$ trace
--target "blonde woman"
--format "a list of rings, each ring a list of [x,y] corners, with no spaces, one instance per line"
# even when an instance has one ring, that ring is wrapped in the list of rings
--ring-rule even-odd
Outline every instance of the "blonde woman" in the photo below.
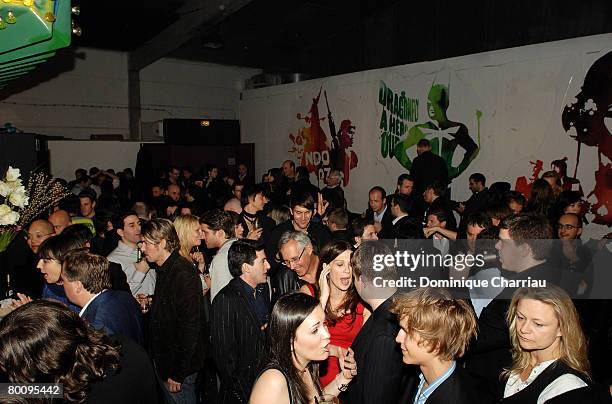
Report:
[[[176,217],[173,223],[179,238],[180,244],[179,254],[195,265],[200,273],[200,277],[202,281],[202,286],[205,293],[210,289],[210,278],[206,273],[206,264],[203,254],[196,247],[200,246],[204,236],[200,226],[198,217],[191,215],[185,215]]]
[[[550,285],[545,288],[520,288],[514,293],[507,316],[509,327],[513,359],[512,366],[503,373],[507,378],[502,403],[535,403],[540,404],[563,393],[586,386],[590,380],[586,341],[575,306],[569,296],[560,288]]]

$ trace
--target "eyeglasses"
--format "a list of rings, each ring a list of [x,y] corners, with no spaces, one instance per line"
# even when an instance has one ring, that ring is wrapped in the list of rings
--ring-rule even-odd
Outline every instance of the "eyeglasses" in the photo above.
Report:
[[[30,234],[29,233],[25,236],[26,240],[30,240],[34,239],[39,240],[43,239],[45,237],[54,235],[56,233],[40,234],[42,233]]]
[[[558,223],[557,225],[559,230],[572,230],[580,228],[578,227],[580,226],[576,226],[569,224]]]
[[[279,259],[279,262],[283,265],[289,267],[293,264],[297,263],[302,257],[306,248],[304,247],[302,250],[302,251],[298,257],[297,258],[295,257],[288,260],[285,260]]]

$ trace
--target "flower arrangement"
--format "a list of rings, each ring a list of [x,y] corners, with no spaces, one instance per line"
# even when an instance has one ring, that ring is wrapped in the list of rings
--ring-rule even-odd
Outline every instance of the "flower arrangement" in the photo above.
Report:
[[[20,169],[9,166],[4,178],[0,180],[0,252],[5,251],[21,228],[27,225],[40,214],[66,197],[70,193],[62,185],[56,182],[48,175],[42,172],[32,173],[29,178],[27,188],[22,184]]]

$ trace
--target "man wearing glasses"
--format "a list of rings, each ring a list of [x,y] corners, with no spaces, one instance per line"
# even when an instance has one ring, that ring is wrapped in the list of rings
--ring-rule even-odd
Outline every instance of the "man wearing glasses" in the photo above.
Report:
[[[277,296],[290,292],[298,290],[308,292],[308,284],[313,285],[317,282],[317,271],[319,264],[319,258],[315,253],[312,241],[307,234],[297,231],[287,231],[281,237],[279,241],[279,248],[278,259],[282,266],[277,272],[273,285]]]
[[[268,257],[282,259],[279,254],[281,236],[288,231],[295,232],[300,232],[311,238],[311,244],[317,251],[331,239],[331,235],[327,227],[317,221],[313,220],[315,213],[315,202],[310,193],[299,193],[292,196],[290,207],[291,214],[291,218],[285,222],[280,224],[273,230],[267,243],[266,256]],[[271,275],[274,279],[277,274],[283,268],[279,268],[279,260],[272,264]],[[302,252],[299,250],[298,255]]]
[[[555,258],[555,262],[556,266],[572,273],[579,278],[573,280],[575,285],[579,285],[578,293],[583,294],[588,285],[592,283],[592,279],[588,279],[584,278],[585,275],[591,278],[591,274],[586,271],[592,260],[592,255],[590,250],[583,245],[580,239],[582,232],[582,220],[578,215],[571,213],[566,213],[559,218],[557,224],[557,235],[560,240],[559,244],[555,244],[555,248],[551,256]]]
[[[7,255],[6,273],[9,277],[8,284],[2,285],[7,289],[4,293],[10,290],[35,298],[41,297],[44,280],[36,267],[38,260],[36,256],[39,246],[47,239],[54,235],[54,229],[52,224],[46,220],[34,220],[27,229],[25,239],[17,239],[8,246]]]

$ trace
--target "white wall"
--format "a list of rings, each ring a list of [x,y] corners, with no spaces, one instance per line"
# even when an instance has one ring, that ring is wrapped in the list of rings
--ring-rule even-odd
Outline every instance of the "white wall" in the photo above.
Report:
[[[48,135],[62,136],[79,139],[89,139],[90,134],[128,134],[127,93],[127,57],[126,53],[88,49],[77,49],[77,55],[82,54],[83,58],[75,57],[73,70],[61,73],[56,77],[0,101],[0,125],[9,122],[24,131]],[[38,68],[45,69],[45,63]],[[52,58],[48,63],[55,63]],[[29,80],[27,76],[21,80]]]
[[[240,94],[244,87],[244,81],[262,70],[192,62],[173,59],[163,59],[141,70],[141,89],[142,121],[147,122],[161,120],[165,118],[199,118],[222,119],[237,119]]]
[[[135,170],[137,154],[140,148],[141,142],[98,141],[82,140],[59,140],[48,142],[50,157],[51,175],[69,180],[74,179],[74,171],[78,168],[88,169],[95,166],[103,170],[111,168],[118,171],[128,168]]]
[[[62,136],[75,139],[89,139],[91,134],[122,134],[127,140],[129,132],[127,54],[122,52],[107,51],[88,48],[78,48],[75,53],[81,57],[75,58],[73,69],[29,89],[0,100],[0,124],[10,122],[22,130],[47,135]],[[260,72],[260,70],[168,59],[161,59],[141,71],[141,93],[142,121],[147,122],[170,118],[187,118],[236,119],[240,94],[245,80]]]

